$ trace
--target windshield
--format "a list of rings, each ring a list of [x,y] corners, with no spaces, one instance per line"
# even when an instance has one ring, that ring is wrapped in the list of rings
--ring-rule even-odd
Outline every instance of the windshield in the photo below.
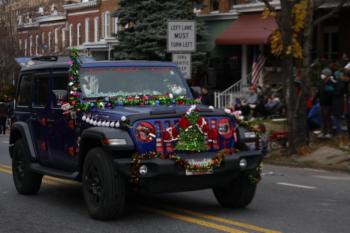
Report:
[[[172,94],[175,96],[184,96],[188,97],[189,94],[184,82],[178,72],[178,70],[172,67],[105,67],[101,68],[82,68],[80,74],[80,83],[83,97],[86,98],[107,97],[118,96],[136,96],[140,95],[155,96],[160,96],[168,94]]]

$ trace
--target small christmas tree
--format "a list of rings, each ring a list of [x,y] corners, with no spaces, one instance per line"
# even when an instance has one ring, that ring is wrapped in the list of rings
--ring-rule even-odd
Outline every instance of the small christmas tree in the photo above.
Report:
[[[198,113],[194,111],[189,111],[179,122],[180,129],[179,134],[178,142],[176,146],[176,150],[181,151],[201,152],[209,150],[206,143],[205,136],[204,136],[208,129],[206,124],[202,124],[206,121],[201,117],[199,117]]]

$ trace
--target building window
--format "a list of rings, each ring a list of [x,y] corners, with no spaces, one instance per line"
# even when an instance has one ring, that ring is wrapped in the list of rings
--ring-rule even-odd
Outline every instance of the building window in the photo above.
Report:
[[[23,40],[19,39],[19,50],[22,50],[22,41]]]
[[[39,41],[39,35],[36,35],[35,40],[35,55],[37,56],[39,52],[38,53]]]
[[[95,17],[94,22],[94,41],[97,42],[99,41],[99,17]]]
[[[117,35],[119,30],[119,18],[117,17],[115,18],[114,19],[114,34]]]
[[[26,57],[27,55],[27,39],[25,39],[24,44],[24,53]]]
[[[338,27],[334,26],[325,26],[323,32],[324,52],[324,57],[330,60],[335,59],[337,59],[339,50],[339,45],[338,47],[339,41],[339,31]]]
[[[85,41],[87,44],[90,40],[90,29],[89,31],[90,27],[90,20],[91,19],[87,18],[85,20]]]
[[[55,52],[59,51],[58,50],[58,30],[56,27],[54,34],[54,40]]]
[[[31,36],[30,35],[29,44],[29,56],[32,56],[33,40],[33,37]]]
[[[70,24],[69,29],[69,47],[72,47],[73,45],[73,26],[74,25]]]
[[[48,43],[47,41],[48,45],[48,48],[50,51],[51,47],[51,32],[48,32]]]
[[[110,20],[111,22],[110,12],[106,11],[108,12],[105,12],[104,19],[104,25],[105,33],[104,37],[106,38],[110,37]]]
[[[62,29],[62,48],[63,50],[66,46],[66,33],[65,29]]]
[[[211,0],[211,11],[219,11],[219,0]]]
[[[78,23],[77,28],[77,46],[80,46],[82,44],[81,29],[81,25],[82,24]]]

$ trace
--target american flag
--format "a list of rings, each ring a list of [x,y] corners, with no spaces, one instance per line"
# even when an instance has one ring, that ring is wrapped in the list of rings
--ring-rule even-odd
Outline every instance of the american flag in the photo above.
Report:
[[[266,57],[262,54],[261,54],[258,56],[256,56],[256,52],[254,55],[252,67],[252,75],[251,84],[252,86],[256,86],[257,85],[262,74],[263,68],[265,64],[266,60]]]

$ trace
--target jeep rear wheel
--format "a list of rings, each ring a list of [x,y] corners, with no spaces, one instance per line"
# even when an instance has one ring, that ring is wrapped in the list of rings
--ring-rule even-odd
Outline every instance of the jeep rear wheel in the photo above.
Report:
[[[123,178],[115,168],[109,154],[101,148],[94,148],[88,152],[87,156],[84,162],[83,171],[83,193],[86,204],[90,214],[94,218],[100,220],[109,220],[121,216],[123,212],[125,203],[125,182]]]
[[[257,185],[250,182],[248,176],[246,175],[242,175],[238,177],[225,187],[219,187],[213,188],[213,192],[218,202],[224,207],[237,208],[241,208],[245,207],[250,204],[254,197]]]
[[[16,141],[13,152],[12,165],[13,177],[14,183],[18,193],[25,195],[32,195],[38,193],[42,182],[42,175],[36,173],[29,170],[30,159],[26,144],[22,139]]]

